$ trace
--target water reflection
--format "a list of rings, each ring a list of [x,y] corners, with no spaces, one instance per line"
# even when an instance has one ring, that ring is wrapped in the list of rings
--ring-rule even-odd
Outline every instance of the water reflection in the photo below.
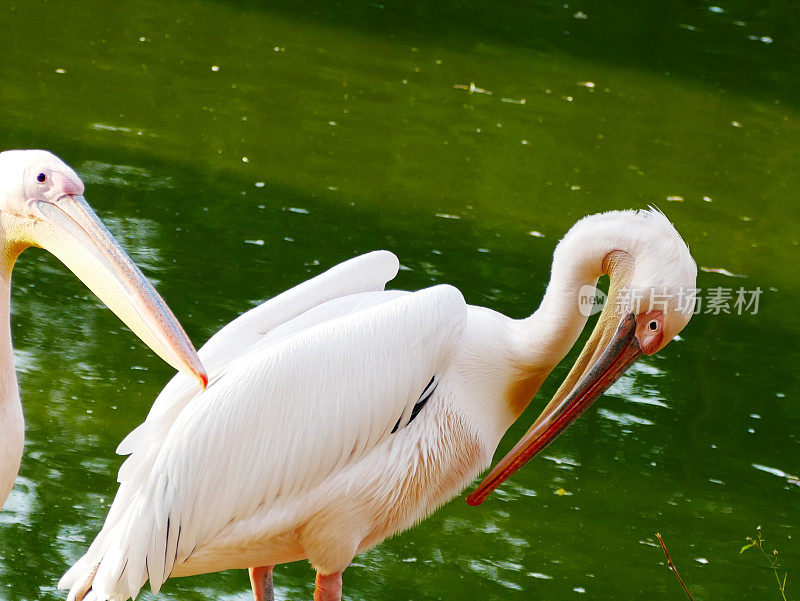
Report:
[[[158,224],[151,219],[128,217],[120,217],[112,215],[104,215],[103,220],[106,226],[126,252],[141,270],[146,273],[148,278],[154,286],[158,286],[159,281],[155,275],[166,270],[163,254],[156,245],[163,235]]]
[[[35,503],[36,495],[35,489],[36,485],[34,481],[23,477],[18,477],[14,488],[8,498],[0,516],[0,523],[11,524],[30,525],[29,517]]]
[[[146,169],[136,166],[104,163],[100,161],[85,161],[75,168],[88,188],[91,184],[99,184],[145,191],[172,187],[170,177],[156,177]]]

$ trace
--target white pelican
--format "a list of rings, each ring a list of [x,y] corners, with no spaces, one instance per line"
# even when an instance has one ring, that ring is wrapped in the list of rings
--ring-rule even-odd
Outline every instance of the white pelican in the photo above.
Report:
[[[381,250],[349,260],[243,314],[212,337],[198,353],[211,374],[208,388],[199,392],[185,375],[176,375],[157,398],[145,422],[124,439],[118,452],[131,455],[119,470],[120,487],[101,533],[58,585],[70,589],[68,600],[121,601],[134,597],[148,579],[155,593],[167,578],[249,567],[255,600],[272,599],[272,566],[307,558],[316,570],[315,601],[341,600],[342,573],[356,554],[415,524],[464,488],[489,463],[501,437],[527,406],[544,379],[575,343],[588,318],[578,309],[580,287],[595,284],[602,274],[610,275],[610,296],[593,333],[563,386],[521,442],[469,499],[474,505],[573,420],[642,353],[653,354],[665,345],[689,322],[694,302],[681,306],[682,293],[695,286],[696,267],[684,242],[665,216],[655,211],[605,213],[580,220],[555,250],[551,279],[540,308],[527,319],[515,320],[486,308],[467,305],[457,289],[444,284],[416,292],[382,291],[399,270],[396,256]],[[635,305],[623,289],[635,290],[641,302]]]
[[[23,454],[24,422],[13,361],[10,321],[10,292],[12,268],[19,254],[27,247],[36,246],[49,250],[71,270],[152,349],[168,363],[192,377],[206,378],[205,373],[190,341],[168,307],[105,228],[83,198],[84,185],[74,171],[51,153],[40,150],[13,150],[0,153],[0,509],[5,502],[13,486]]]

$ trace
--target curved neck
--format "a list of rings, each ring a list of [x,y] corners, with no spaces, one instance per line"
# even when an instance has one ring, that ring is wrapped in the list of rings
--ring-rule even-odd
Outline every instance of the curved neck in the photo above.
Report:
[[[10,268],[0,272],[0,510],[13,486],[20,465],[24,443],[24,421],[13,361],[10,319]]]
[[[581,311],[580,296],[592,294],[599,278],[606,273],[611,279],[608,298],[597,323],[618,318],[617,304],[620,291],[631,282],[635,252],[630,239],[619,235],[617,229],[601,221],[587,224],[580,221],[558,245],[554,254],[550,281],[540,306],[531,316],[518,322],[517,339],[523,380],[531,384],[518,401],[517,414],[521,413],[531,400],[531,388],[536,388],[568,353],[578,339],[588,320],[588,310]]]
[[[599,236],[588,239],[582,236],[571,236],[560,243],[554,255],[550,281],[542,301],[536,311],[524,321],[529,334],[529,343],[535,346],[531,351],[539,355],[544,353],[551,358],[553,367],[566,355],[578,339],[588,320],[588,306],[580,303],[580,297],[591,293],[602,275],[607,274],[612,279],[607,307],[621,286],[627,285],[632,267],[632,255],[619,244],[609,240],[598,240]],[[631,263],[621,269],[618,261],[614,261],[615,256],[626,256]]]

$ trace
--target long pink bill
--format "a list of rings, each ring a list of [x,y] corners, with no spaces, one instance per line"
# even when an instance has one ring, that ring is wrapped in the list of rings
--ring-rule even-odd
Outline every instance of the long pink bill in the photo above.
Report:
[[[630,367],[642,353],[636,335],[636,323],[635,316],[632,312],[624,317],[607,346],[594,364],[590,366],[575,387],[563,394],[558,393],[545,408],[532,426],[511,451],[507,454],[466,499],[471,506],[479,505],[501,484],[528,461],[541,451],[572,423]]]

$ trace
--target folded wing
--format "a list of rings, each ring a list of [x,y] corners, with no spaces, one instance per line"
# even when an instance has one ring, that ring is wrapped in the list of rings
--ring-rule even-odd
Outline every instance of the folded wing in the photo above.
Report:
[[[318,306],[276,328],[225,365],[209,388],[192,399],[172,422],[157,449],[136,469],[128,470],[104,528],[84,558],[61,580],[63,586],[79,586],[79,575],[99,564],[93,586],[99,597],[135,593],[148,577],[156,591],[177,562],[181,562],[230,522],[249,517],[259,506],[298,496],[352,462],[360,460],[388,438],[401,417],[410,413],[433,376],[446,370],[465,323],[467,307],[460,293],[450,286],[439,286],[415,293],[379,292],[357,294]],[[146,451],[138,449],[128,462]]]

